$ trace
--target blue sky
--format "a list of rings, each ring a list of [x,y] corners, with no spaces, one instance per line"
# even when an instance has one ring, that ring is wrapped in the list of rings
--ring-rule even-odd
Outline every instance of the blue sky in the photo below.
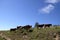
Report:
[[[60,24],[60,1],[58,0],[53,0],[55,1],[49,0],[0,0],[0,30],[6,30],[12,28],[14,28],[19,25],[25,25],[29,24],[34,26],[35,23],[38,22],[41,24],[48,23],[55,24],[59,25],[57,24]]]

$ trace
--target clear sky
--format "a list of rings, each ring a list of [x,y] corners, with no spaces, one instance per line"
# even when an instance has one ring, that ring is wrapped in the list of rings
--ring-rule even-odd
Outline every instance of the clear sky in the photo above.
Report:
[[[34,22],[39,22],[40,24],[49,23],[54,24],[58,24],[56,25],[60,24],[60,0],[0,0],[0,30],[4,30],[12,28],[14,28],[19,25],[27,25],[28,24],[33,25],[36,23]]]

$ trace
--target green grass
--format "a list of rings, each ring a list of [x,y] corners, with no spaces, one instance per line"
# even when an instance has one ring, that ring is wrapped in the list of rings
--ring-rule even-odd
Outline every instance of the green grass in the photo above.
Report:
[[[0,38],[0,39],[1,40],[6,40],[1,37]]]
[[[56,27],[46,28],[42,29],[44,28],[39,28],[41,29],[34,27],[36,28],[32,28],[33,32],[29,32],[24,29],[23,30],[19,30],[10,32],[11,31],[5,31],[1,32],[5,34],[3,35],[5,35],[13,40],[25,40],[23,39],[30,40],[54,40],[53,34],[56,33],[60,32],[60,27]],[[27,38],[23,38],[24,34],[24,33],[28,34],[24,36],[27,36]],[[3,40],[1,37],[0,40]],[[22,33],[22,31],[23,31],[23,32]]]

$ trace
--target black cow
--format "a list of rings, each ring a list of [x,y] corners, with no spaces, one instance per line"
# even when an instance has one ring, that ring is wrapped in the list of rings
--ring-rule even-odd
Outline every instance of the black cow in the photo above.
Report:
[[[38,27],[36,28],[44,28],[52,26],[52,24],[41,24],[36,26]]]
[[[23,27],[21,26],[17,26],[17,29],[21,29]]]
[[[48,27],[52,26],[52,24],[44,24],[44,27]]]
[[[16,28],[12,29],[9,30],[11,31],[16,31]]]
[[[28,30],[33,26],[29,25],[25,25],[27,26],[23,26],[22,29],[24,29]]]
[[[44,25],[42,23],[41,25],[37,25],[37,27],[43,28]]]

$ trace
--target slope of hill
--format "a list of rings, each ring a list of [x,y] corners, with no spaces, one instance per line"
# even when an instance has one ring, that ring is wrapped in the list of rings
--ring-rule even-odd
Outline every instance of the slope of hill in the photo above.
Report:
[[[60,33],[60,27],[56,27],[46,28],[38,28],[34,27],[36,28],[30,28],[29,30],[23,29],[18,29],[14,31],[1,31],[0,33],[2,33],[6,36],[12,40],[59,40],[60,35],[59,37]],[[0,39],[0,40],[4,40],[1,36]]]

